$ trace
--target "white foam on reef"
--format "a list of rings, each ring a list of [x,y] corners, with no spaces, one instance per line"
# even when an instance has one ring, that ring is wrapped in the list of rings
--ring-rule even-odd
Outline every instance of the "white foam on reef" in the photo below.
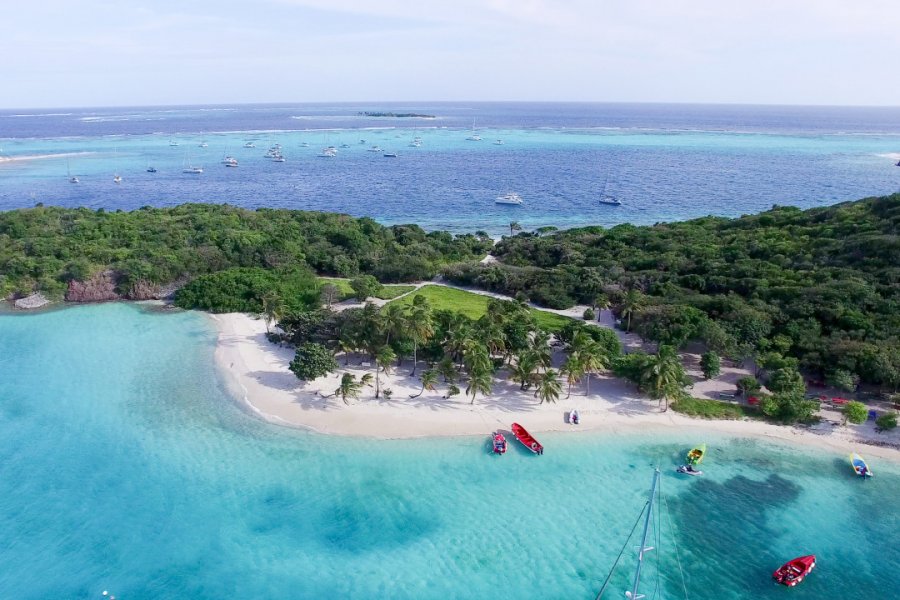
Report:
[[[12,162],[38,160],[64,158],[97,154],[94,152],[83,151],[85,152],[78,152],[60,153],[36,155],[8,156],[0,156],[0,162]]]
[[[890,159],[891,160],[896,161],[900,161],[900,152],[893,152],[895,153],[891,153],[877,154],[877,156]]]

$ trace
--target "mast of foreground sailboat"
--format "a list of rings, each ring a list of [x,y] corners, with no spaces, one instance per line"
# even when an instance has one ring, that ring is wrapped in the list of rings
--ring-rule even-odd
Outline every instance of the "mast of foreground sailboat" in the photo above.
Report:
[[[653,510],[653,505],[658,481],[660,474],[659,468],[655,468],[654,475],[647,503],[642,536],[638,555],[638,559],[633,582],[632,590],[625,593],[626,597],[632,600],[639,600],[645,596],[638,593],[642,566],[645,552],[654,549],[651,547],[647,547],[646,544],[649,527]]]

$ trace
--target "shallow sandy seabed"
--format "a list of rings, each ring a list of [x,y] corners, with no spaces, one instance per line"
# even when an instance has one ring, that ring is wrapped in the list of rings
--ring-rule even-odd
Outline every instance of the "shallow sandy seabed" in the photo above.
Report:
[[[581,383],[573,388],[571,398],[562,397],[558,403],[541,405],[531,392],[519,390],[519,385],[496,377],[492,395],[477,398],[473,406],[465,395],[445,399],[446,385],[441,384],[436,391],[409,398],[422,390],[417,378],[409,376],[412,367],[410,361],[382,376],[382,387],[394,391],[391,400],[374,399],[374,388],[364,388],[359,400],[351,400],[348,406],[332,395],[344,371],[360,377],[375,370],[363,357],[352,356],[348,368],[339,356],[340,371],[310,382],[301,382],[287,369],[294,350],[268,343],[264,321],[244,314],[212,315],[219,332],[215,358],[232,392],[260,417],[277,424],[310,429],[320,433],[388,439],[464,435],[486,435],[497,429],[507,431],[513,422],[521,423],[532,432],[557,431],[594,431],[620,434],[645,433],[652,429],[690,431],[692,440],[704,431],[775,440],[845,452],[856,450],[865,455],[900,460],[900,449],[872,444],[900,444],[898,433],[876,434],[872,425],[836,427],[832,415],[814,428],[779,426],[752,420],[732,421],[693,419],[674,412],[660,412],[657,402],[645,399],[629,383],[610,377],[592,377],[589,396]],[[581,425],[575,426],[566,423],[566,415],[574,408],[581,414]],[[709,381],[693,390],[695,395],[710,396]],[[739,375],[725,372],[724,383]]]

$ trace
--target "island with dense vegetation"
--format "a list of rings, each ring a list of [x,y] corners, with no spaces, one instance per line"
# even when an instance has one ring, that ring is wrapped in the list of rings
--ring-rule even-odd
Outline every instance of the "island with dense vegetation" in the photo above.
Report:
[[[408,358],[414,374],[423,360],[423,391],[441,377],[450,394],[489,395],[495,375],[501,371],[543,402],[555,402],[561,391],[604,371],[631,382],[644,393],[691,415],[727,417],[761,414],[781,422],[809,421],[818,407],[806,396],[808,384],[826,385],[852,394],[861,383],[890,392],[900,387],[900,194],[804,211],[786,206],[735,219],[712,217],[645,227],[626,225],[517,233],[496,244],[484,232],[456,236],[411,225],[383,226],[371,219],[324,213],[197,204],[129,212],[43,207],[0,213],[0,294],[12,299],[36,292],[73,301],[154,298],[174,292],[175,305],[215,312],[250,312],[280,326],[270,334],[271,340],[296,348],[291,370],[302,380],[316,379],[336,370],[340,357],[360,356],[374,366],[376,396],[381,395],[380,374]],[[741,408],[693,397],[680,352],[693,347],[706,380],[718,376],[724,360],[755,365],[738,383],[734,392],[757,403]],[[452,283],[507,296],[505,300],[442,286],[397,286],[399,282],[428,282],[439,274]],[[633,331],[655,346],[623,353],[618,335]],[[611,310],[623,332],[596,326],[596,317]],[[578,320],[536,308],[566,309],[578,304]],[[850,403],[845,412],[853,422],[866,417],[859,405]],[[365,383],[347,378],[344,399]],[[333,310],[333,305],[353,298],[360,304]],[[482,261],[490,251],[497,261]]]
[[[806,210],[780,206],[760,214],[733,219],[714,217],[643,227],[624,224],[612,228],[588,227],[544,234],[522,233],[503,239],[493,251],[499,262],[487,265],[463,262],[444,270],[450,281],[531,300],[558,309],[576,304],[611,305],[625,327],[650,340],[679,347],[695,341],[735,360],[756,356],[761,369],[801,368],[815,381],[827,381],[852,391],[859,381],[896,389],[900,384],[900,194]]]
[[[348,278],[369,274],[382,282],[405,282],[432,279],[446,263],[482,259],[494,242],[485,233],[454,236],[445,232],[426,232],[416,225],[383,226],[371,219],[326,213],[269,209],[247,210],[227,205],[187,204],[171,208],[143,208],[132,212],[38,207],[0,213],[0,297],[19,297],[36,291],[54,299],[83,300],[140,299],[155,298],[193,281],[189,296],[232,295],[221,310],[258,307],[259,298],[272,291],[286,298],[302,297],[301,288],[313,282],[312,273]],[[211,308],[214,302],[197,301],[196,306]]]

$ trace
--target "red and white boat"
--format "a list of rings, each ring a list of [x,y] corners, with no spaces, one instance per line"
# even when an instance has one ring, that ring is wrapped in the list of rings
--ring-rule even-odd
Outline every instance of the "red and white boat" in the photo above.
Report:
[[[501,455],[506,453],[507,449],[507,441],[505,437],[499,432],[494,432],[492,444],[493,444],[493,453]]]
[[[793,559],[783,565],[773,573],[773,578],[779,583],[786,586],[793,587],[802,582],[806,575],[808,575],[816,565],[816,559],[815,555],[808,555]]]
[[[543,454],[543,446],[523,427],[517,423],[513,423],[511,428],[512,432],[519,442],[521,443],[532,452],[539,455]]]

